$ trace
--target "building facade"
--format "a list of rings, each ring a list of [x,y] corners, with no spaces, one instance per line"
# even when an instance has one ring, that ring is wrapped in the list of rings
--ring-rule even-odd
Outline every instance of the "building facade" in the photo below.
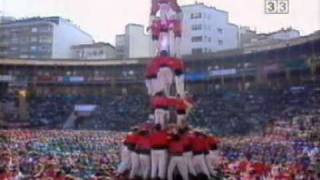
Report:
[[[116,52],[115,47],[108,43],[104,43],[100,42],[98,43],[89,44],[85,44],[73,46],[72,47],[73,60],[74,59],[88,60],[107,59],[111,59],[116,57]]]
[[[238,28],[236,25],[229,23],[228,13],[224,11],[216,9],[217,8],[207,6],[202,3],[197,3],[190,5],[182,6],[184,16],[183,21],[183,25],[181,53],[184,55],[197,54],[215,52],[223,50],[234,49],[238,47]]]
[[[2,38],[0,34],[0,57],[0,58],[4,58],[6,54],[5,54],[8,48],[8,44],[5,42],[1,40]],[[0,16],[0,24],[8,22],[15,20],[13,17],[7,16]],[[1,14],[1,10],[0,12]]]
[[[49,59],[53,58],[58,59],[65,59],[72,58],[72,54],[71,47],[75,45],[82,44],[93,43],[93,38],[88,34],[72,23],[68,20],[58,17],[47,17],[43,18],[39,17],[29,18],[6,22],[1,24],[0,29],[0,44],[6,44],[7,48],[1,51],[0,54],[1,55],[8,58],[45,59]]]
[[[264,46],[271,46],[271,45],[280,43],[295,39],[300,37],[300,33],[298,30],[290,28],[285,29],[281,29],[277,31],[270,33],[264,33],[258,34],[254,31],[251,30],[247,28],[240,28],[240,41],[241,47],[247,48],[251,47]]]
[[[289,40],[297,38],[301,37],[300,36],[300,32],[297,30],[290,27],[286,29],[282,29],[280,30],[269,34],[269,37],[273,39],[285,40]]]
[[[151,39],[150,35],[146,35],[144,32],[144,26],[136,24],[127,24],[125,28],[125,32],[124,34],[120,34],[116,36],[116,47],[117,57],[120,58],[137,58],[152,57],[152,46]]]
[[[239,47],[242,48],[247,44],[251,43],[252,38],[253,39],[257,39],[258,37],[258,35],[256,31],[250,29],[249,27],[245,26],[241,26],[239,29]]]

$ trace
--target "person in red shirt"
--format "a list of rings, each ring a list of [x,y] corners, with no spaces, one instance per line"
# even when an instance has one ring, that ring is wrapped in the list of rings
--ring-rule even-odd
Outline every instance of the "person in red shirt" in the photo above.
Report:
[[[152,98],[152,103],[151,101],[152,107],[155,111],[154,113],[155,120],[155,124],[160,124],[162,129],[165,129],[166,127],[166,122],[169,117],[169,110],[168,112],[169,107],[171,107],[174,102],[174,99],[165,97],[164,93],[162,92],[158,92],[155,97]]]
[[[184,151],[183,155],[186,165],[187,163],[188,169],[188,174],[193,175],[191,176],[196,176],[196,174],[195,170],[193,166],[192,160],[193,156],[192,149],[193,139],[194,137],[192,133],[189,133],[189,127],[187,126],[179,129],[179,133],[181,134],[181,138],[184,144]]]
[[[173,180],[173,174],[176,167],[177,167],[179,172],[183,179],[183,180],[187,180],[189,179],[188,172],[188,167],[183,156],[183,154],[185,151],[185,143],[183,139],[181,137],[179,133],[178,135],[177,129],[172,136],[169,146],[170,162],[169,161],[168,172],[168,180]]]
[[[167,150],[170,142],[170,135],[168,134],[166,130],[161,130],[161,125],[157,124],[156,126],[155,124],[154,132],[150,135],[151,149],[151,178],[153,179],[157,178],[164,179],[166,178],[166,174],[167,164],[168,154]]]
[[[127,137],[127,146],[130,151],[131,167],[130,173],[129,174],[129,178],[132,179],[133,179],[138,175],[139,171],[139,157],[137,152],[136,151],[136,146],[137,142],[140,137],[139,133],[138,128],[134,128],[134,131],[130,134]]]
[[[184,79],[185,79],[184,73],[185,71],[185,65],[182,59],[175,58],[171,58],[166,61],[166,65],[172,69],[172,71],[174,71],[175,76],[174,78],[176,90],[177,94],[181,97],[184,97],[185,95]]]
[[[168,97],[169,95],[170,88],[173,82],[174,75],[173,74],[173,70],[168,65],[168,63],[167,63],[170,58],[168,55],[168,51],[166,50],[164,50],[160,52],[160,56],[153,58],[147,69],[147,78],[156,76],[157,80],[155,83],[152,83],[152,86],[154,94],[158,92],[163,91]]]
[[[217,137],[212,136],[208,136],[207,138],[207,142],[209,149],[209,153],[210,154],[206,155],[206,159],[209,171],[212,176],[214,176],[218,173],[214,172],[218,165],[219,155],[218,149],[218,145],[220,142]]]
[[[150,141],[149,134],[148,130],[144,128],[139,133],[140,136],[138,140],[137,139],[136,150],[139,155],[140,171],[142,175],[142,178],[145,180],[149,178],[151,163],[150,153],[151,151],[151,145]]]
[[[153,96],[155,95],[155,93],[160,91],[157,79],[157,75],[159,68],[159,64],[157,58],[155,58],[148,64],[145,79],[146,77],[145,82],[147,88],[148,94],[148,95]]]
[[[192,162],[198,176],[200,173],[205,174],[209,179],[210,175],[206,162],[206,158],[205,157],[207,153],[208,155],[209,149],[206,135],[201,132],[200,130],[196,130],[194,133],[193,144],[192,143],[193,158]]]
[[[177,114],[177,124],[179,127],[183,127],[187,124],[185,122],[188,113],[192,107],[192,103],[186,99],[182,99],[178,94],[178,98],[175,101],[174,106],[176,110]]]
[[[174,39],[170,39],[170,42],[172,42],[170,45],[170,53],[171,53],[176,57],[181,58],[181,46],[182,28],[182,13],[176,13],[170,20],[170,26],[169,24],[170,29],[168,30],[172,31],[173,36],[170,36]],[[179,5],[178,7],[180,8]]]

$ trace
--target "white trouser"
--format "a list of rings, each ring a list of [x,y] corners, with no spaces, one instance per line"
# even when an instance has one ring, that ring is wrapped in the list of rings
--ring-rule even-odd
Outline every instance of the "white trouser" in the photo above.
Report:
[[[131,161],[130,163],[131,156],[130,158],[131,154],[131,153],[126,146],[123,146],[121,150],[121,162],[118,167],[117,172],[119,174],[123,174],[125,171],[130,169],[130,167]]]
[[[168,111],[166,110],[157,108],[156,110],[155,108],[155,124],[160,124],[162,129],[165,129],[166,125],[166,120],[168,115]]]
[[[174,57],[176,53],[175,50],[175,39],[174,35],[172,31],[170,31],[169,34],[169,52],[171,57]]]
[[[148,179],[150,172],[150,168],[151,164],[150,155],[143,154],[139,154],[140,169],[140,173],[142,176],[144,180]]]
[[[192,160],[194,168],[197,174],[202,173],[203,173],[209,177],[210,177],[210,174],[206,163],[205,156],[204,154],[200,154],[198,155],[194,155],[193,160]]]
[[[213,151],[214,150],[210,150],[210,152],[207,156],[206,154],[206,159],[209,171],[211,175],[216,175],[216,173],[215,169],[217,166],[219,158],[219,154],[217,150]]]
[[[188,167],[184,160],[183,156],[171,156],[168,168],[168,180],[173,180],[173,173],[176,167],[177,167],[180,174],[183,178],[183,180],[187,180],[189,179],[188,172]]]
[[[168,96],[170,95],[170,88],[173,82],[173,74],[172,70],[168,67],[161,67],[159,70],[158,74],[157,78],[158,77],[159,84],[162,91],[164,91],[165,95]]]
[[[153,95],[152,87],[152,83],[151,79],[147,79],[146,78],[145,83],[147,90],[148,95]]]
[[[160,53],[162,51],[167,51],[168,53],[169,49],[169,33],[165,32],[161,32],[160,34],[159,41],[159,49]]]
[[[156,78],[152,78],[150,81],[151,86],[152,96],[153,96],[158,92],[162,91],[161,86],[159,83],[159,80]]]
[[[189,152],[185,152],[183,155],[185,162],[187,165],[188,169],[188,173],[192,174],[192,175],[196,176],[196,174],[192,161],[193,155],[191,151]]]
[[[151,150],[151,178],[153,179],[157,177],[161,178],[159,179],[164,179],[166,178],[166,174],[167,162],[168,155],[166,150]]]
[[[177,58],[181,58],[182,57],[181,54],[181,37],[175,37],[175,44],[174,42],[175,50],[175,55]]]
[[[181,127],[184,123],[186,118],[186,115],[184,114],[178,114],[177,117],[177,125]]]
[[[153,48],[152,46],[153,50],[153,54],[154,56],[158,56],[159,54],[159,40],[153,40],[153,44],[152,42]]]
[[[132,164],[130,173],[129,178],[132,179],[139,175],[139,155],[135,152],[131,152],[131,160]]]
[[[181,96],[179,97],[184,97],[185,95],[185,89],[184,85],[185,87],[184,83],[185,85],[184,81],[185,77],[184,79],[184,74],[182,74],[178,76],[176,74],[175,78],[175,82],[176,92]]]

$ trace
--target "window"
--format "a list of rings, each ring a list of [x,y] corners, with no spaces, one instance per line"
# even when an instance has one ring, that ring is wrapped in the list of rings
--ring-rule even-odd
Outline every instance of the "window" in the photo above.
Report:
[[[31,42],[37,42],[37,37],[31,37]]]
[[[202,25],[200,24],[196,24],[192,25],[192,30],[194,31],[201,30],[202,29]]]
[[[19,39],[19,43],[22,44],[28,43],[28,38],[27,37],[23,37]]]
[[[40,36],[39,41],[41,43],[52,43],[52,38],[49,36]]]
[[[202,48],[193,48],[192,50],[192,54],[201,54],[202,52]]]
[[[210,37],[208,37],[208,42],[211,42],[212,40],[212,38]]]
[[[202,42],[202,36],[193,36],[191,40],[193,42]]]
[[[31,32],[35,33],[38,32],[38,28],[34,27],[31,29]]]
[[[30,47],[31,51],[36,51],[37,49],[37,47],[36,46],[32,46]]]
[[[223,44],[223,40],[218,40],[218,43],[221,47]]]
[[[50,52],[50,47],[49,46],[41,45],[43,46],[39,46],[39,50],[43,52]]]
[[[203,16],[202,15],[199,11],[198,13],[191,13],[191,17],[189,18],[194,19],[199,19]]]
[[[9,50],[14,51],[18,50],[18,47],[17,46],[13,46],[9,48],[11,49]]]
[[[217,28],[218,33],[221,34],[223,33],[223,29],[221,28]]]
[[[43,33],[49,33],[53,30],[52,29],[50,25],[41,25],[43,26],[39,26],[38,29],[39,27],[38,32]]]
[[[20,47],[20,52],[25,52],[23,53],[29,52],[29,48],[24,46],[22,47]]]
[[[21,54],[19,57],[23,59],[25,59],[29,57],[27,54]]]

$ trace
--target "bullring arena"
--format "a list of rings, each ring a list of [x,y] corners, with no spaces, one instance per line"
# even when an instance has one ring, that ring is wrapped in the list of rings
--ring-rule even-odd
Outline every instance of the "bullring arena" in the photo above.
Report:
[[[78,60],[38,60],[0,59],[0,89],[1,93],[0,136],[1,159],[0,170],[0,179],[10,179],[14,177],[22,179],[127,179],[130,174],[130,168],[123,174],[118,173],[121,156],[120,151],[128,132],[136,128],[149,129],[148,125],[152,120],[150,102],[144,83],[145,70],[149,59],[105,60],[82,61]],[[320,34],[316,33],[311,35],[292,40],[285,44],[227,51],[204,55],[183,57],[186,65],[185,75],[186,91],[193,97],[193,106],[186,121],[193,129],[192,133],[198,133],[214,137],[216,141],[215,158],[207,164],[214,164],[210,179],[319,179],[319,168],[320,88],[319,84],[320,66]],[[188,176],[192,179],[205,179],[205,171]],[[177,119],[172,115],[167,124],[173,124]],[[181,179],[175,172],[174,179]]]

